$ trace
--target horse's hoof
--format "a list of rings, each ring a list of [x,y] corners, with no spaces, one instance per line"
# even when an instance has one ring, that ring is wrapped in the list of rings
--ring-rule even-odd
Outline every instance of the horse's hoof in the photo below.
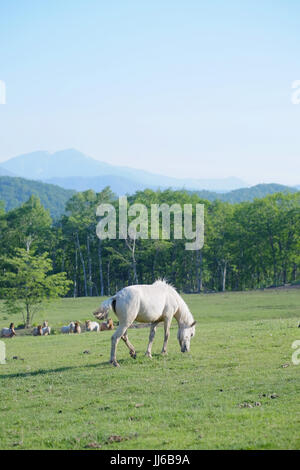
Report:
[[[134,359],[136,359],[136,352],[134,352],[130,351],[130,356]]]
[[[116,361],[110,361],[111,364],[115,367],[120,367],[119,363]]]
[[[144,354],[148,357],[152,359],[152,354],[147,352]]]

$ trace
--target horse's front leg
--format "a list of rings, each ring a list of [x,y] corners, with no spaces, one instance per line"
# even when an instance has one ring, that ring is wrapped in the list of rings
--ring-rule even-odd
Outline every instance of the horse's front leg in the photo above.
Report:
[[[164,341],[162,351],[161,353],[164,354],[168,353],[167,352],[167,345],[169,337],[170,331],[170,327],[172,319],[168,319],[167,317],[164,322]]]
[[[151,355],[152,347],[152,346],[154,339],[158,322],[154,323],[152,323],[150,329],[149,341],[147,349],[145,355],[151,358],[152,358],[152,353]]]
[[[136,359],[136,352],[134,347],[130,342],[128,338],[127,331],[126,329],[126,331],[121,338],[124,341],[130,352],[130,356],[135,359]]]
[[[119,365],[116,358],[116,351],[118,343],[121,337],[125,334],[128,327],[129,326],[119,325],[117,329],[111,338],[111,350],[110,363],[117,367],[119,366]]]

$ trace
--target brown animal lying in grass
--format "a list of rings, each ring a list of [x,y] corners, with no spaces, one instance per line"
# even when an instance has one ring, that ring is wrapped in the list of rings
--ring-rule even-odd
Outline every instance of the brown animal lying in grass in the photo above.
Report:
[[[115,329],[114,328],[113,320],[110,318],[105,322],[103,322],[100,326],[100,331],[111,330]]]

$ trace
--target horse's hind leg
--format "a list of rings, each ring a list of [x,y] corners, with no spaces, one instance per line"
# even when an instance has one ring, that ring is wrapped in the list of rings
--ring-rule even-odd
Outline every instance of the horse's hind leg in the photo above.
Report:
[[[164,341],[162,350],[162,354],[166,354],[167,352],[167,345],[169,337],[170,331],[170,327],[172,319],[166,318],[164,322]]]
[[[151,358],[152,358],[152,353],[151,355],[152,347],[152,346],[154,339],[158,322],[156,323],[152,323],[151,326],[150,330],[149,341],[147,349],[145,355]]]
[[[121,338],[125,343],[129,350],[130,354],[131,357],[135,359],[136,357],[136,352],[134,347],[130,342],[128,338],[127,331],[126,329],[126,331]]]
[[[118,343],[121,337],[125,334],[128,327],[129,326],[119,325],[117,329],[111,338],[111,352],[110,363],[117,367],[119,366],[119,365],[116,358],[116,351]]]

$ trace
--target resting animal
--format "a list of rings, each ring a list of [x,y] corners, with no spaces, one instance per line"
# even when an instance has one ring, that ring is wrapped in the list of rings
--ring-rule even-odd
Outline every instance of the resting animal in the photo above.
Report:
[[[1,331],[1,337],[11,337],[16,336],[16,334],[14,328],[14,323],[11,323],[9,327],[10,328],[3,328]]]
[[[50,328],[47,324],[47,326],[44,326],[42,329],[42,335],[46,336],[49,335],[50,335],[51,331],[51,326]]]
[[[75,324],[76,323],[72,322],[67,326],[63,326],[61,329],[61,332],[65,334],[73,333],[75,328]]]
[[[77,320],[75,323],[74,333],[76,333],[80,334],[81,332],[81,327],[79,322]]]
[[[102,323],[100,327],[100,331],[111,330],[115,329],[114,328],[113,320],[110,317],[107,321]]]
[[[39,325],[33,329],[32,334],[35,336],[42,336],[43,334],[43,329],[42,325]]]
[[[99,323],[90,321],[91,320],[89,320],[85,322],[86,330],[87,331],[94,331],[98,332],[100,331],[100,327]]]

